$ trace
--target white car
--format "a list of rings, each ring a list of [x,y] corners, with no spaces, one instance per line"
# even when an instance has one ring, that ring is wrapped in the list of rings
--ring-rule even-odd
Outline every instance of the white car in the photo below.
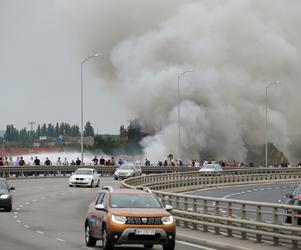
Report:
[[[72,175],[69,179],[69,187],[78,186],[99,187],[100,181],[100,176],[95,169],[87,168],[78,168]]]
[[[199,171],[200,172],[211,172],[222,171],[222,166],[221,168],[220,164],[213,163],[215,164],[207,164],[200,168]]]

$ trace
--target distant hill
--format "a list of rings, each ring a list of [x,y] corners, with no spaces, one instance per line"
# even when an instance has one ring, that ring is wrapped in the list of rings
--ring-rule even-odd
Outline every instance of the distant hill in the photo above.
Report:
[[[2,139],[5,133],[5,130],[0,130],[0,139],[2,136]]]

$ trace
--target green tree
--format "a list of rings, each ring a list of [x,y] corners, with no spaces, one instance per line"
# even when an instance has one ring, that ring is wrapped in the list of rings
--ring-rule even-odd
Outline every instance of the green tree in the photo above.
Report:
[[[94,134],[95,136],[94,129],[91,125],[90,121],[88,121],[85,126],[84,129],[84,136],[94,136]]]

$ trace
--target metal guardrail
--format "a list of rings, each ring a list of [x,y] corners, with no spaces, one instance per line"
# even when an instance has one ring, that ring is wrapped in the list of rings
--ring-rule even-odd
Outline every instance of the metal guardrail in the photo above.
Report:
[[[96,169],[100,173],[106,175],[113,175],[114,171],[119,167],[117,166],[109,166],[91,165],[87,166],[69,165],[65,166],[51,165],[49,166],[41,165],[39,166],[6,166],[0,167],[0,176],[9,176],[13,174],[17,176],[36,176],[40,174],[46,175],[48,176],[53,174],[58,173],[65,175],[70,174],[78,168],[82,167],[87,168],[92,168]],[[164,173],[179,172],[186,172],[196,170],[196,168],[188,167],[184,167],[166,166],[162,167],[152,166],[142,166],[141,169],[144,174]]]
[[[243,239],[255,238],[257,242],[270,242],[276,245],[289,244],[296,250],[301,242],[301,227],[297,224],[301,224],[301,207],[288,205],[246,201],[230,199],[187,195],[174,193],[172,190],[176,191],[193,188],[201,188],[211,186],[221,186],[231,184],[239,184],[275,181],[301,180],[301,168],[273,169],[263,169],[251,169],[229,170],[220,172],[204,173],[200,172],[178,173],[142,176],[129,179],[123,181],[123,186],[130,188],[134,188],[137,186],[146,186],[153,190],[166,206],[167,203],[174,207],[173,213],[177,221],[177,225],[197,229],[201,229],[206,232],[209,231],[219,234],[225,234],[229,236],[238,236]],[[291,219],[291,223],[286,223],[287,218]]]

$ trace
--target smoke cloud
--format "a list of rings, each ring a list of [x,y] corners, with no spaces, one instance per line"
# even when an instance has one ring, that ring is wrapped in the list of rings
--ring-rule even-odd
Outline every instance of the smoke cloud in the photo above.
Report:
[[[183,159],[208,158],[235,160],[244,160],[247,152],[245,144],[264,144],[265,122],[265,96],[266,86],[276,80],[280,80],[281,84],[268,87],[268,113],[269,127],[268,132],[269,140],[286,153],[290,142],[288,133],[300,133],[301,122],[298,116],[297,108],[299,103],[301,72],[299,68],[301,61],[301,34],[299,30],[301,22],[301,2],[297,0],[286,1],[234,0],[223,1],[219,0],[183,2],[177,5],[178,11],[171,17],[166,16],[166,20],[161,19],[159,23],[144,31],[140,28],[149,21],[150,15],[145,20],[140,15],[139,28],[132,27],[137,32],[119,40],[111,41],[114,46],[111,53],[112,72],[113,76],[110,80],[110,84],[114,83],[126,99],[131,112],[145,122],[158,130],[154,136],[150,136],[141,141],[146,156],[154,161],[165,158],[169,153],[178,155],[177,91],[177,77],[187,69],[197,69],[197,71],[185,74],[180,79],[181,134]],[[121,24],[117,32],[123,29]],[[141,8],[141,13],[148,10]],[[125,10],[121,15],[127,15]]]

